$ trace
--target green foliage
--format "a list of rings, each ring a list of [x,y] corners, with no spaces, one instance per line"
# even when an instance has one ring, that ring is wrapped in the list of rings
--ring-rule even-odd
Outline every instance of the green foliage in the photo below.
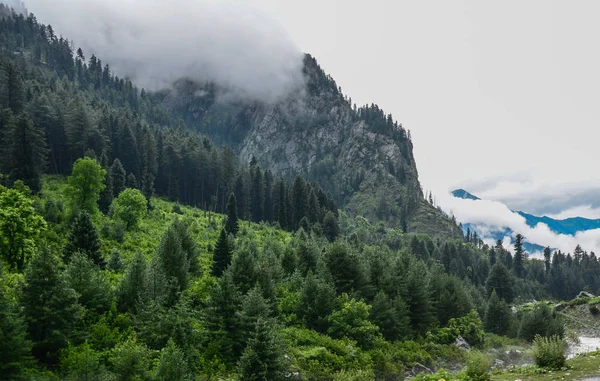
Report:
[[[69,262],[74,253],[79,252],[83,253],[97,265],[101,267],[105,267],[105,261],[100,252],[101,246],[97,230],[89,213],[85,211],[81,211],[76,217],[72,224],[71,229],[67,238],[68,242],[64,250],[65,258],[65,262]]]
[[[147,212],[147,201],[143,194],[138,189],[127,188],[119,194],[119,195],[113,202],[111,209],[114,217],[124,222],[126,230],[129,230],[137,227],[141,219]]]
[[[518,337],[528,341],[532,341],[538,335],[545,337],[553,336],[557,336],[561,338],[564,336],[564,323],[561,317],[546,304],[537,304],[533,310],[524,313],[518,330]]]
[[[34,357],[47,364],[55,364],[58,359],[59,351],[66,346],[71,335],[75,324],[78,320],[80,315],[80,307],[77,301],[77,293],[69,285],[59,268],[59,260],[49,249],[45,249],[35,256],[25,274],[25,282],[23,289],[21,302],[23,306],[30,336],[34,342],[33,353]]]
[[[239,227],[237,207],[237,203],[236,196],[232,193],[229,197],[227,204],[227,221],[225,227],[225,231],[229,234],[236,235],[238,231]]]
[[[149,280],[148,271],[148,266],[141,252],[138,251],[129,265],[126,272],[119,285],[117,292],[119,309],[122,311],[135,311],[138,303],[142,303],[146,300],[147,294],[146,288]]]
[[[328,211],[323,220],[322,228],[324,236],[331,242],[335,241],[340,233],[340,229],[338,221],[336,216],[330,211]]]
[[[430,338],[435,342],[448,344],[453,342],[458,336],[462,336],[471,346],[482,346],[485,339],[485,334],[483,328],[483,324],[478,314],[474,309],[470,313],[463,317],[459,318],[452,318],[446,327],[438,329]]]
[[[512,283],[512,279],[509,272],[504,265],[500,263],[496,263],[492,268],[488,278],[486,282],[486,290],[489,298],[491,295],[494,290],[499,298],[503,299],[507,302],[511,302],[514,297]]]
[[[134,336],[119,344],[111,350],[108,360],[111,365],[112,371],[115,375],[117,381],[138,381],[151,380],[151,367],[153,354],[144,344],[138,343]]]
[[[9,379],[24,379],[24,370],[30,365],[31,357],[32,342],[27,337],[27,325],[17,303],[10,298],[9,286],[5,280],[2,268],[0,266],[0,359],[0,374]]]
[[[73,165],[72,173],[68,180],[69,185],[68,190],[68,194],[72,203],[73,210],[78,211],[86,211],[91,214],[95,214],[98,210],[98,201],[100,197],[100,193],[105,186],[104,179],[106,172],[93,158],[85,157],[77,160]]]
[[[504,335],[508,332],[512,316],[512,313],[508,305],[504,300],[499,298],[494,289],[491,295],[488,303],[484,319],[484,326],[487,331],[499,335]]]
[[[489,381],[491,377],[489,372],[491,367],[490,360],[487,355],[478,351],[474,351],[469,353],[465,374],[469,381]]]
[[[112,298],[112,292],[109,284],[105,276],[86,255],[80,252],[76,252],[71,258],[70,262],[67,266],[65,273],[69,286],[75,290],[79,296],[78,300],[81,305],[99,314],[108,311]]]
[[[3,257],[12,268],[22,271],[26,262],[33,254],[37,246],[36,239],[47,227],[46,223],[42,217],[38,215],[33,205],[33,200],[27,196],[24,192],[16,188],[5,190],[0,189],[0,249]]]
[[[358,301],[344,294],[338,302],[341,306],[332,312],[329,318],[329,322],[330,326],[328,332],[333,338],[348,338],[354,340],[361,348],[368,349],[373,348],[377,342],[381,337],[378,327],[369,321],[369,314],[371,307],[362,301]]]
[[[112,378],[108,373],[102,362],[101,354],[96,352],[87,342],[77,347],[70,346],[61,352],[61,356],[60,367],[65,380],[82,381],[96,381],[111,380]]]
[[[536,335],[533,341],[533,356],[535,364],[539,367],[555,370],[560,369],[565,366],[566,358],[564,353],[566,345],[564,340],[558,336],[551,336],[545,337],[538,335]]]
[[[176,345],[173,340],[169,340],[167,346],[161,350],[160,357],[155,377],[156,380],[165,381],[183,381],[192,379],[188,365],[183,352]]]
[[[286,374],[287,368],[284,356],[285,350],[284,344],[275,327],[272,322],[266,319],[259,318],[254,332],[238,363],[238,371],[239,379],[245,381],[259,381],[264,380],[281,381],[287,379]]]

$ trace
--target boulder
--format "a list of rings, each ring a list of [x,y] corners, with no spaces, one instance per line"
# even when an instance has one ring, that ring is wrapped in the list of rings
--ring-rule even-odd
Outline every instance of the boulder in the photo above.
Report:
[[[581,291],[576,297],[576,299],[587,298],[593,298],[594,296],[593,294],[585,291]]]
[[[454,345],[461,349],[469,351],[471,350],[471,346],[468,343],[463,337],[459,335],[455,340]]]
[[[561,311],[565,309],[566,307],[567,306],[562,303],[559,303],[554,306],[555,311]]]

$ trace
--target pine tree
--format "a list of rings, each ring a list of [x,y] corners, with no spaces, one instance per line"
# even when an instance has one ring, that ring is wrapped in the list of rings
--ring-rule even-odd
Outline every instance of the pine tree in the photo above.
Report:
[[[167,304],[172,305],[179,299],[179,293],[183,291],[187,288],[188,280],[189,264],[187,254],[183,249],[181,244],[181,240],[177,231],[172,224],[165,232],[162,237],[155,256],[155,260],[162,270],[166,278],[169,288],[167,298]]]
[[[264,217],[265,221],[273,221],[276,219],[274,215],[273,200],[272,196],[273,192],[273,181],[274,181],[272,173],[270,170],[266,170],[264,176],[265,187],[264,206]]]
[[[225,231],[229,234],[236,235],[239,228],[238,224],[239,224],[238,220],[237,211],[237,203],[236,196],[232,193],[229,198],[227,205],[227,221],[225,227]]]
[[[499,298],[495,290],[494,290],[490,296],[484,318],[484,327],[486,331],[499,335],[506,335],[510,324],[511,312],[508,305],[505,300]]]
[[[22,304],[27,321],[29,333],[34,342],[33,354],[36,359],[49,365],[56,364],[60,350],[67,345],[70,335],[78,320],[80,308],[75,290],[69,287],[66,280],[59,270],[60,260],[47,249],[44,249],[34,258],[25,274],[25,283],[22,294]]]
[[[327,318],[334,309],[336,292],[334,286],[313,275],[312,271],[309,271],[302,288],[301,295],[301,307],[298,313],[300,317],[308,328],[316,330],[320,332],[326,332],[329,324]]]
[[[277,219],[282,229],[288,229],[288,223],[289,217],[288,219],[287,198],[287,191],[285,183],[283,180],[279,180],[277,187]]]
[[[251,208],[252,220],[255,222],[259,222],[263,220],[264,216],[264,185],[263,181],[262,172],[258,165],[252,169],[251,174]]]
[[[8,130],[4,138],[5,146],[3,153],[6,161],[5,168],[9,176],[12,181],[21,180],[33,191],[37,193],[41,188],[41,175],[46,163],[47,151],[46,144],[43,131],[35,127],[29,117],[25,113],[13,118],[13,122],[9,124]]]
[[[18,305],[10,299],[9,294],[8,284],[5,284],[1,267],[0,269],[0,360],[0,373],[7,379],[11,379],[16,380],[25,379],[23,372],[30,364],[32,359],[31,356],[32,343],[27,337],[27,325]]]
[[[524,272],[523,265],[524,254],[523,245],[523,238],[524,238],[521,234],[517,234],[515,238],[514,251],[515,252],[513,260],[513,269],[517,277],[522,277]]]
[[[249,381],[261,381],[265,380],[274,381],[282,381],[287,379],[285,372],[287,370],[284,359],[285,348],[282,340],[277,333],[277,329],[271,321],[266,319],[260,318],[256,324],[256,328],[238,364],[238,372],[240,380]]]
[[[305,182],[301,177],[297,176],[294,182],[292,187],[293,209],[294,227],[297,228],[300,221],[302,217],[307,216],[309,207],[308,200],[308,195]]]
[[[65,262],[69,262],[72,255],[76,252],[82,252],[98,266],[102,268],[106,265],[106,263],[100,252],[101,245],[97,229],[93,223],[91,216],[88,212],[82,211],[75,218],[72,225],[67,239],[68,241],[64,251]]]
[[[138,188],[137,180],[135,175],[133,173],[129,173],[127,176],[127,178],[126,182],[127,188],[136,189]]]
[[[503,264],[498,262],[492,268],[488,277],[486,281],[486,288],[487,294],[491,296],[491,294],[495,291],[499,298],[503,299],[508,302],[511,302],[513,299],[513,295],[512,280],[511,276],[509,272]]]
[[[212,274],[217,277],[220,277],[231,262],[231,257],[232,253],[229,244],[228,238],[225,229],[222,229],[218,240],[215,246],[214,257],[214,262],[212,270]]]
[[[88,140],[92,133],[93,127],[88,107],[84,105],[81,101],[76,101],[71,107],[66,117],[65,132],[70,153],[72,158],[79,158],[84,157],[87,146]]]
[[[489,255],[490,265],[493,266],[495,265],[497,260],[496,257],[496,252],[494,248],[491,248]]]
[[[323,233],[327,239],[331,242],[335,241],[335,240],[340,233],[340,228],[337,219],[334,214],[330,211],[328,211],[325,216],[323,220]]]
[[[373,302],[370,314],[370,318],[380,329],[385,339],[389,341],[396,341],[407,335],[409,331],[409,324],[410,320],[404,302],[400,297],[396,303],[388,297],[382,290],[376,296]]]
[[[111,171],[113,187],[113,196],[116,197],[124,190],[126,189],[126,172],[118,158],[113,161],[113,163],[111,167]]]
[[[89,310],[93,311],[99,315],[109,310],[111,301],[113,296],[110,285],[102,272],[95,266],[94,262],[81,252],[76,252],[72,256],[65,273],[69,286],[75,290],[79,296],[78,301]]]
[[[244,179],[244,174],[240,173],[237,177],[235,182],[234,189],[234,193],[235,199],[237,203],[237,213],[241,219],[246,219],[247,203],[247,194],[246,187]]]
[[[104,181],[105,187],[100,194],[100,198],[98,202],[100,211],[104,214],[108,214],[111,205],[114,199],[113,188],[113,179],[112,172],[110,167],[104,169],[108,172],[107,173]]]
[[[181,381],[192,380],[191,373],[187,361],[183,352],[175,343],[172,339],[169,339],[166,347],[161,350],[158,366],[156,373],[155,379],[162,381]]]
[[[549,274],[551,269],[551,251],[550,247],[546,247],[544,250],[544,254],[545,270],[546,274]]]
[[[129,265],[126,272],[119,285],[117,292],[118,306],[121,311],[136,311],[138,303],[144,303],[147,297],[146,291],[149,279],[148,272],[148,266],[144,258],[142,253],[138,251]]]

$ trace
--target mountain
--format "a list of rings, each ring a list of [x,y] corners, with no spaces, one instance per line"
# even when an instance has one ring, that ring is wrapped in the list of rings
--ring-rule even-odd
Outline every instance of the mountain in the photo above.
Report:
[[[457,198],[473,200],[479,200],[481,199],[475,196],[463,189],[457,189],[452,192],[452,195]]]
[[[405,227],[408,231],[461,238],[461,231],[450,219],[424,200],[417,169],[410,132],[374,104],[358,108],[343,94],[333,78],[325,73],[311,55],[305,55],[303,69],[306,87],[275,104],[264,104],[246,101],[224,102],[222,90],[214,85],[196,84],[188,81],[178,82],[176,91],[163,93],[162,102],[176,114],[181,115],[189,127],[207,135],[217,142],[232,146],[243,160],[250,162],[254,157],[259,164],[291,180],[298,174],[318,183],[333,196],[337,204],[351,215],[361,215],[373,222],[383,221],[388,226]]]
[[[564,219],[556,219],[546,216],[537,216],[521,211],[512,211],[525,219],[527,225],[532,228],[536,226],[540,223],[547,225],[550,230],[555,233],[573,236],[578,232],[596,229],[600,229],[600,219],[589,219],[581,217],[576,217]],[[512,230],[507,227],[502,230],[489,231],[489,236],[495,240],[502,239],[507,236],[513,236]],[[457,189],[452,192],[453,197],[476,201],[481,199],[463,189]],[[526,242],[524,246],[527,251],[532,252],[539,252],[544,250],[543,242],[536,243],[530,242]],[[463,229],[477,230],[479,229],[471,223],[463,223]],[[487,227],[485,230],[488,231]]]

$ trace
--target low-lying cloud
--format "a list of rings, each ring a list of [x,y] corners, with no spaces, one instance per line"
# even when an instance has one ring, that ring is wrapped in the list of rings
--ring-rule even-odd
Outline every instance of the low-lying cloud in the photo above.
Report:
[[[581,245],[584,250],[600,252],[600,229],[579,232],[574,236],[554,233],[546,224],[539,223],[534,227],[528,226],[524,218],[511,210],[504,204],[498,201],[480,200],[475,201],[456,198],[449,194],[438,198],[438,203],[447,213],[454,214],[458,222],[473,224],[484,237],[484,241],[489,244],[493,244],[493,240],[489,238],[489,231],[502,231],[506,228],[510,228],[515,234],[519,233],[526,237],[528,242],[544,246],[549,246],[567,252],[572,252],[576,245]],[[504,247],[512,250],[508,236],[504,238]]]
[[[240,97],[272,102],[286,95],[302,85],[302,53],[279,24],[264,14],[239,1],[219,0],[113,0],[93,1],[71,0],[27,0],[26,7],[43,23],[52,25],[56,33],[73,40],[76,47],[81,46],[87,59],[94,54],[110,65],[118,76],[128,76],[139,86],[151,89],[168,88],[176,79],[187,78],[202,83],[210,81],[234,91]]]

